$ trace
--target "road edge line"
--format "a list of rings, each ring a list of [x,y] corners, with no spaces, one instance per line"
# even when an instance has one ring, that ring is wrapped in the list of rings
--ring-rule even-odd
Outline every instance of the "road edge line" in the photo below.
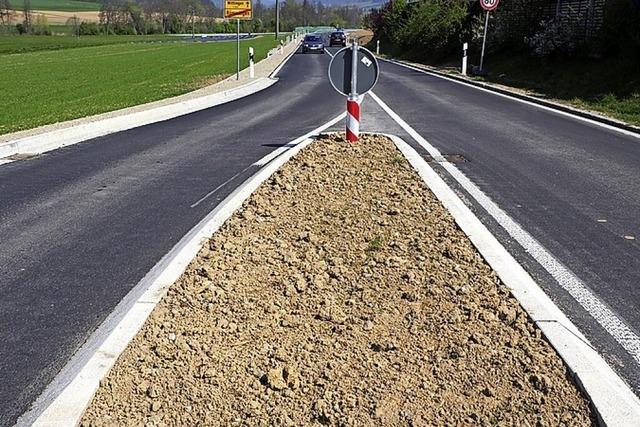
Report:
[[[563,115],[632,137],[640,139],[640,128],[617,120],[595,114],[573,107],[553,102],[548,101],[535,97],[500,88],[490,84],[467,79],[457,76],[444,73],[436,70],[426,69],[406,63],[400,60],[385,58],[378,56],[380,60],[402,67],[406,68],[439,78],[487,92],[519,102]]]
[[[387,134],[429,188],[451,214],[460,228],[467,236],[486,261],[498,275],[562,359],[573,377],[577,386],[591,402],[601,425],[610,426],[635,426],[640,418],[640,400],[589,343],[576,327],[498,240],[482,223],[473,212],[417,152],[398,136]]]
[[[281,166],[312,142],[313,138],[309,137],[281,154],[245,181],[181,239],[145,276],[123,299],[76,353],[32,405],[29,410],[18,419],[16,426],[64,426],[77,425],[99,386],[100,381],[104,378],[118,358],[143,325],[149,315],[162,298],[168,289],[182,274],[204,244],[261,184],[271,177]]]
[[[284,59],[269,75],[268,78],[270,78],[274,79],[287,62],[296,54],[298,50],[301,43],[302,42],[296,42],[295,41],[296,45],[293,51],[288,55]]]

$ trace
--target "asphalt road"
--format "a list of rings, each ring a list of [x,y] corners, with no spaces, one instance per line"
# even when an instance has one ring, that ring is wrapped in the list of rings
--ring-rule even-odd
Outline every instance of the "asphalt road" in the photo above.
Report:
[[[504,211],[527,231],[558,260],[567,267],[636,334],[640,335],[640,175],[640,139],[576,119],[392,64],[382,62],[380,81],[373,91],[397,114],[443,154],[461,155],[466,161],[457,163],[457,167]],[[518,244],[440,167],[438,171],[534,277],[605,358],[640,396],[640,367],[637,361],[624,349]],[[380,108],[369,99],[363,107],[378,116]],[[405,139],[426,154],[407,134]],[[403,133],[396,124],[389,132]],[[634,241],[624,236],[635,236]]]
[[[326,77],[328,55],[295,55],[279,73],[279,82],[270,88],[240,100],[171,120],[111,135],[54,151],[36,158],[0,166],[0,328],[2,335],[0,350],[0,426],[13,424],[43,390],[72,355],[126,294],[182,237],[236,187],[258,170],[252,164],[278,147],[314,129],[342,112],[344,100],[331,89]],[[227,181],[224,187],[192,208],[202,197]]]
[[[327,55],[297,55],[280,71],[280,81],[269,89],[246,98],[194,114],[89,141],[32,159],[0,166],[0,329],[5,344],[0,348],[0,424],[11,424],[29,405],[116,304],[179,239],[257,168],[251,164],[276,148],[330,120],[344,109],[344,101],[326,82]],[[640,249],[638,241],[623,238],[640,234],[640,140],[591,124],[384,62],[375,93],[414,129],[445,154],[458,154],[468,161],[456,164],[461,171],[578,277],[637,334],[640,329]],[[637,393],[640,389],[639,365],[568,293],[438,166],[434,166],[534,277]],[[422,149],[369,97],[363,103],[363,130],[396,133],[424,153]],[[228,180],[226,186],[194,206],[203,196]]]

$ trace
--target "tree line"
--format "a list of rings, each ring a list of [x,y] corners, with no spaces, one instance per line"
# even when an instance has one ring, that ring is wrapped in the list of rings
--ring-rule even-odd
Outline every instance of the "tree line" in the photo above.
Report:
[[[236,23],[222,20],[223,12],[219,6],[207,0],[100,0],[99,22],[88,22],[72,16],[67,22],[73,34],[80,35],[116,34],[120,35],[153,34],[216,33],[230,33],[236,31]],[[349,27],[360,26],[363,12],[357,7],[324,5],[321,1],[301,0],[287,0],[280,3],[280,31],[292,31],[296,26],[310,25],[314,26],[329,25],[340,27]],[[30,0],[0,0],[0,25],[4,28],[4,32],[13,32],[33,34],[51,34],[49,27],[44,16],[32,13]],[[263,5],[262,0],[253,0],[254,19],[241,22],[241,32],[275,32],[275,5]],[[23,17],[22,22],[12,23],[12,10],[21,11]]]
[[[576,0],[560,3],[556,0],[510,0],[501,2],[497,10],[491,13],[487,44],[489,52],[502,52],[518,54],[530,54],[546,60],[575,57],[601,57],[625,54],[640,56],[640,0]],[[462,43],[469,41],[476,50],[481,46],[485,15],[477,0],[421,0],[408,2],[404,0],[390,0],[381,8],[372,10],[365,18],[365,25],[374,32],[374,39],[380,40],[389,53],[419,60],[438,61],[460,52]],[[571,3],[569,13],[561,9],[562,4]]]

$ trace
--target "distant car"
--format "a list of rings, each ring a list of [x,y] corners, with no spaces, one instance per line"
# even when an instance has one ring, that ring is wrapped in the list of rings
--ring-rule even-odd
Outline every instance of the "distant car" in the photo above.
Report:
[[[340,46],[345,47],[346,45],[346,37],[345,33],[340,31],[336,31],[336,32],[331,33],[329,41],[329,46]]]
[[[302,47],[302,53],[314,52],[319,53],[324,53],[324,42],[320,35],[314,34],[309,34],[305,36]]]

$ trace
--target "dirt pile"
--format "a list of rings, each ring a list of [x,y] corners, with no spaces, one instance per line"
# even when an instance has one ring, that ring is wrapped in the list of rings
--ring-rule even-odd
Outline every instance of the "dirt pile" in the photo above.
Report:
[[[155,310],[101,386],[83,419],[83,425],[166,425],[170,424],[243,425],[428,425],[441,424],[494,425],[592,425],[588,405],[565,375],[564,365],[438,202],[387,138],[367,137],[354,146],[332,136],[313,143],[263,185],[209,242]]]

